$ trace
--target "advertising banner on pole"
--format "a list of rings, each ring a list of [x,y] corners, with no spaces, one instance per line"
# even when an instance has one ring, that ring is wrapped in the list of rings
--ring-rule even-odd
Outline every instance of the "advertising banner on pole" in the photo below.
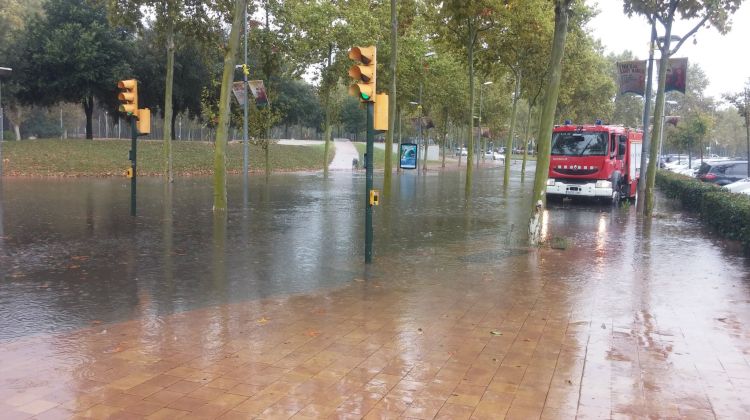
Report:
[[[262,107],[270,105],[264,85],[263,80],[250,80],[248,82],[250,90],[252,94],[255,99],[256,106]]]
[[[238,82],[233,82],[232,87],[232,91],[240,106],[244,106],[246,98],[246,92],[244,88],[244,84],[243,80]]]
[[[417,169],[417,144],[411,143],[403,143],[400,147],[400,167],[403,169]]]
[[[665,92],[674,91],[680,92],[684,94],[686,90],[686,83],[688,67],[688,58],[670,58],[665,79]]]
[[[646,60],[640,61],[617,62],[619,77],[619,94],[632,93],[638,95],[643,96],[645,92],[645,87],[647,68],[647,63]]]

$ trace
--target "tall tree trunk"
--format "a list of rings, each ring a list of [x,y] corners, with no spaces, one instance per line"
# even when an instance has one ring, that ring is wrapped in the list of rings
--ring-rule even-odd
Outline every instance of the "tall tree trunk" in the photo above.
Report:
[[[525,172],[528,156],[529,137],[531,116],[533,108],[533,104],[529,102],[528,112],[525,130],[524,135],[524,151],[521,169],[521,179],[523,180],[525,177]]]
[[[512,105],[511,118],[509,132],[506,142],[504,177],[503,183],[505,186],[509,185],[510,171],[511,160],[512,154],[513,138],[515,130],[517,110],[518,98],[520,94],[521,81],[522,77],[522,72],[520,68],[514,71],[515,79],[515,87]],[[524,160],[525,158],[525,152],[524,154]]]
[[[442,163],[440,167],[445,168],[447,140],[448,122],[448,115],[449,109],[444,107],[443,112],[443,117],[444,125],[443,123],[442,142]]]
[[[324,103],[325,110],[324,123],[324,161],[323,163],[324,177],[328,177],[331,136],[332,131],[331,122],[331,112],[329,109],[329,102],[327,99]]]
[[[177,138],[177,132],[175,128],[176,126],[177,118],[178,114],[173,112],[173,113],[170,126],[171,126],[171,140],[176,140]]]
[[[468,72],[469,84],[468,88],[469,92],[469,102],[468,125],[467,131],[468,139],[466,166],[465,198],[469,199],[471,195],[472,183],[473,162],[472,161],[474,145],[473,133],[474,95],[474,73],[473,50],[476,33],[475,29],[471,26],[467,40]],[[460,157],[459,164],[460,166]]]
[[[230,119],[231,86],[234,72],[235,59],[238,53],[241,28],[244,8],[246,7],[246,0],[235,0],[232,25],[229,38],[228,47],[225,53],[219,108],[219,119],[217,127],[215,146],[214,173],[214,204],[213,208],[215,212],[225,212],[227,208],[226,161],[226,149]]]
[[[166,182],[173,182],[172,165],[172,144],[171,144],[173,129],[173,98],[174,63],[175,55],[174,32],[174,10],[172,10],[172,2],[168,2],[167,11],[166,45],[167,55],[164,109],[164,118],[165,122],[164,126],[163,145],[163,172]]]
[[[665,90],[665,81],[670,53],[670,39],[673,19],[670,13],[665,30],[664,42],[661,48],[661,55],[659,65],[657,94],[655,104],[652,140],[649,145],[649,158],[648,167],[646,173],[646,181],[644,202],[643,209],[643,216],[647,218],[651,217],[653,213],[654,201],[654,194],[656,167],[658,156],[659,145],[661,141],[663,119]]]
[[[267,140],[266,141],[267,143],[264,151],[265,159],[265,173],[266,183],[268,183],[270,179],[271,170],[270,155],[270,142],[268,139],[268,130],[266,130],[266,136]]]
[[[398,150],[397,148],[399,155],[399,165],[397,165],[397,173],[401,173],[400,161],[400,157],[402,140],[402,136],[403,132],[402,133],[403,123],[403,109],[399,106],[397,111],[398,119]]]
[[[86,118],[86,139],[89,139],[93,140],[93,123],[92,118],[94,106],[94,100],[93,96],[89,96],[83,99],[83,106]]]
[[[537,137],[538,151],[531,207],[531,215],[529,223],[529,241],[532,246],[538,245],[541,239],[542,217],[543,210],[546,200],[545,193],[550,159],[551,139],[555,113],[559,93],[563,59],[568,26],[571,0],[555,0],[555,22],[553,42],[548,74],[549,78],[544,101],[541,111],[540,124]]]
[[[390,46],[391,50],[389,67],[391,75],[389,94],[389,114],[388,116],[389,122],[385,145],[386,150],[384,164],[384,179],[383,188],[385,197],[390,195],[392,180],[392,158],[394,131],[396,116],[397,82],[398,34],[398,13],[396,0],[390,0],[391,14],[391,29]]]

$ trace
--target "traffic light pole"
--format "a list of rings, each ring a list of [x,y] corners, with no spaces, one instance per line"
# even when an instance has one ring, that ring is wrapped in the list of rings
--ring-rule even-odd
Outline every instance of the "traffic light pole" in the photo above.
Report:
[[[131,148],[129,157],[131,162],[132,177],[131,180],[131,201],[130,212],[131,216],[136,216],[136,179],[137,175],[136,166],[137,148],[137,144],[138,130],[137,129],[136,118],[133,116],[130,117],[131,127]]]
[[[366,102],[367,114],[366,122],[367,126],[367,136],[365,162],[366,168],[366,190],[365,199],[366,203],[365,222],[365,263],[368,264],[372,262],[373,246],[373,226],[372,222],[373,206],[370,199],[370,195],[373,188],[373,163],[374,125],[374,102]]]

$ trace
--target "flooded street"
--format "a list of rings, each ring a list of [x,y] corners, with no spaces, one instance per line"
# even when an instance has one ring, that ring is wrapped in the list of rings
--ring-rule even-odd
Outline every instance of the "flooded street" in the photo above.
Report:
[[[523,183],[516,171],[508,189],[502,187],[502,166],[479,170],[470,206],[464,205],[464,172],[452,171],[394,176],[394,190],[374,212],[375,239],[373,265],[364,268],[364,173],[334,172],[327,180],[319,173],[273,175],[268,183],[253,175],[245,202],[240,178],[229,178],[229,212],[226,219],[213,217],[211,178],[185,178],[166,189],[160,179],[139,179],[138,218],[129,217],[129,183],[123,179],[44,180],[4,179],[0,192],[0,410],[5,418],[145,418],[400,418],[608,418],[612,417],[749,418],[750,410],[750,262],[736,246],[715,237],[692,216],[664,199],[657,200],[657,216],[647,225],[636,217],[634,206],[613,207],[591,203],[550,204],[544,228],[549,237],[565,238],[566,250],[526,247],[525,234],[533,169]],[[382,174],[376,174],[375,188],[382,186]]]

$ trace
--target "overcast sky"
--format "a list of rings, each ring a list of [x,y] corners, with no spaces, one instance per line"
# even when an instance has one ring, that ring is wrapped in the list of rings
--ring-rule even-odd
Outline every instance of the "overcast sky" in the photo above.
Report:
[[[694,45],[692,39],[685,42],[674,57],[687,57],[690,63],[697,63],[705,72],[710,82],[706,94],[720,99],[722,93],[740,91],[750,76],[750,3],[744,2],[732,19],[732,29],[727,35],[722,35],[715,29],[701,28],[694,37],[698,43]],[[601,39],[608,52],[620,53],[626,50],[631,50],[638,59],[648,58],[648,46],[650,35],[650,27],[645,18],[637,15],[630,19],[623,13],[623,3],[619,0],[589,0],[592,4],[597,3],[601,12],[589,25],[595,37]],[[676,21],[672,33],[679,36],[689,31],[695,24],[691,22]],[[663,29],[658,25],[659,36],[663,35]],[[658,58],[658,51],[654,57]]]

